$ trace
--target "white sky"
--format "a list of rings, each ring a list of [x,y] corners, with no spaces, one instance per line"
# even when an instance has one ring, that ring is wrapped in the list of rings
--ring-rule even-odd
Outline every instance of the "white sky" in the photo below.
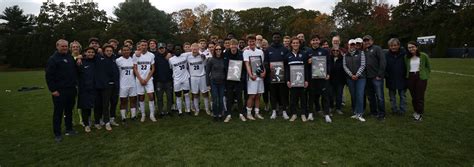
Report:
[[[225,9],[242,10],[258,7],[269,7],[276,8],[280,6],[292,6],[295,8],[302,8],[314,10],[318,10],[324,13],[330,14],[335,5],[339,0],[203,0],[199,1],[193,0],[150,0],[151,4],[159,9],[169,13],[187,8],[193,8],[201,4],[207,5],[209,10],[217,8]],[[37,15],[39,13],[40,7],[45,0],[0,0],[0,11],[3,11],[7,7],[17,5],[24,10],[24,14],[33,14]],[[109,16],[115,17],[113,14],[114,7],[117,7],[119,3],[126,1],[124,0],[92,0],[99,4],[99,8],[105,10]],[[398,0],[382,0],[392,5],[398,5]],[[69,2],[72,0],[53,0],[57,3],[64,2]]]

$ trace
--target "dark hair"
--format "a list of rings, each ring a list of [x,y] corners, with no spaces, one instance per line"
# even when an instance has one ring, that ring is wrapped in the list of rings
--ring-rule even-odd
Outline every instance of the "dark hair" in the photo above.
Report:
[[[256,36],[252,34],[249,35],[245,38],[248,40],[256,40]]]
[[[272,37],[276,35],[282,36],[283,35],[279,32],[273,32],[272,35]]]
[[[155,42],[155,44],[159,44],[158,43],[156,39],[150,39],[149,38],[148,43],[153,42]]]
[[[89,43],[89,44],[94,41],[98,43],[100,43],[99,39],[95,37],[91,37],[91,39],[90,37],[88,41]]]
[[[92,47],[88,47],[83,50],[84,55],[88,50],[93,50],[95,54],[96,53],[98,52]]]
[[[113,52],[114,49],[112,45],[108,44],[104,44],[102,48],[105,52],[106,47],[107,48],[111,48]]]
[[[418,46],[419,46],[417,42],[413,41],[410,41],[406,44],[409,45],[410,44],[415,46],[416,48],[417,46],[416,56],[420,57],[420,52],[418,48]],[[407,46],[407,54],[408,52],[407,56],[408,58],[412,58],[413,56],[409,51]]]
[[[316,38],[319,39],[320,39],[320,36],[316,34],[314,34],[311,36],[311,40]]]
[[[214,42],[212,41],[208,43],[207,46],[211,45],[212,43],[215,47],[216,46],[218,45]]]

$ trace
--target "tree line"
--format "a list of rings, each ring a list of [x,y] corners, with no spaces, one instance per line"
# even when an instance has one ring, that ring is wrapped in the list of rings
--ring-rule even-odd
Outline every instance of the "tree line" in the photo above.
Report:
[[[250,33],[263,35],[266,39],[270,39],[272,32],[277,31],[290,36],[302,33],[307,35],[316,34],[328,39],[335,35],[340,35],[345,43],[350,38],[360,37],[366,34],[371,34],[378,45],[387,46],[386,41],[393,37],[399,38],[403,43],[415,39],[419,36],[437,35],[436,43],[433,47],[433,57],[443,57],[447,48],[460,46],[465,43],[472,44],[474,39],[474,31],[470,30],[474,27],[474,8],[467,3],[454,4],[447,0],[443,0],[433,5],[426,4],[421,1],[395,6],[384,4],[355,3],[343,1],[338,3],[330,15],[313,10],[301,9],[296,9],[290,6],[283,6],[276,8],[263,7],[237,11],[230,9],[215,9],[211,10],[203,4],[191,9],[184,9],[171,13],[164,12],[147,2],[124,2],[115,7],[114,12],[115,17],[108,17],[105,11],[99,9],[97,3],[58,3],[43,3],[39,15],[25,15],[19,6],[6,7],[0,17],[7,22],[0,25],[0,59],[4,57],[3,63],[15,67],[31,68],[44,66],[47,59],[55,48],[55,41],[61,37],[70,41],[75,40],[86,46],[89,37],[98,37],[103,43],[112,38],[122,41],[129,39],[136,41],[143,39],[157,39],[158,41],[176,43],[191,42],[214,35],[224,38],[227,33],[235,33],[237,38],[241,38]]]

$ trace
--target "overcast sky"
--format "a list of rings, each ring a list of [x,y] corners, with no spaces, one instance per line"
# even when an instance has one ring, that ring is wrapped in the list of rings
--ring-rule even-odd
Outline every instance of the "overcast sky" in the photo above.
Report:
[[[169,13],[187,8],[193,8],[201,4],[207,5],[210,10],[217,8],[239,10],[257,7],[271,7],[275,8],[281,6],[292,6],[295,8],[303,8],[307,9],[318,10],[325,13],[330,14],[335,5],[338,0],[202,0],[198,1],[194,0],[150,0],[151,4],[159,9]],[[2,11],[7,7],[17,5],[24,10],[24,14],[33,14],[37,15],[39,13],[40,7],[45,0],[0,0],[0,11]],[[109,16],[114,17],[113,13],[114,7],[117,7],[119,3],[126,1],[124,0],[92,0],[99,4],[99,8],[105,10]],[[398,0],[383,0],[392,5],[398,4]],[[64,2],[69,2],[72,0],[53,0],[57,3]]]

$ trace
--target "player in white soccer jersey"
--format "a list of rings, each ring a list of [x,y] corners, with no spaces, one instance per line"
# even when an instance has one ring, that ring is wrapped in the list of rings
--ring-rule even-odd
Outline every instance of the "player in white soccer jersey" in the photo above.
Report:
[[[255,56],[259,56],[262,62],[264,62],[264,54],[262,50],[256,48],[256,36],[252,35],[247,36],[248,48],[243,51],[243,57],[247,71],[248,75],[247,88],[248,97],[247,104],[247,118],[250,120],[255,120],[251,112],[253,107],[255,107],[255,116],[260,119],[264,119],[259,113],[260,98],[260,94],[264,93],[264,83],[263,78],[265,78],[265,68],[261,68],[260,75],[254,75],[250,62],[250,57]]]
[[[142,116],[140,122],[144,122],[146,117],[145,110],[145,91],[149,98],[149,102],[150,118],[153,122],[157,122],[154,113],[155,108],[154,103],[154,92],[153,77],[154,69],[154,54],[148,51],[148,45],[146,40],[141,40],[138,48],[133,57],[134,67],[133,71],[136,76],[136,84],[137,92],[139,99],[139,105]]]
[[[125,122],[126,116],[126,112],[129,104],[128,99],[130,99],[130,104],[131,118],[134,119],[136,118],[136,100],[137,102],[136,95],[137,97],[135,76],[133,73],[133,69],[134,65],[133,60],[130,55],[131,55],[131,48],[125,45],[121,50],[122,56],[116,59],[116,64],[119,69],[120,73],[120,88],[119,92],[120,102],[120,111],[122,118],[122,122]]]
[[[209,116],[211,114],[209,108],[209,99],[208,92],[209,90],[207,85],[205,69],[206,58],[204,54],[200,54],[199,51],[199,44],[195,43],[191,46],[192,53],[191,51],[192,54],[188,55],[187,60],[190,76],[191,92],[193,95],[193,103],[195,110],[195,116],[198,116],[199,112],[199,94],[201,93],[203,97],[204,101],[205,109],[206,112]]]
[[[184,98],[186,107],[186,113],[191,114],[191,104],[189,95],[190,85],[189,78],[190,80],[190,75],[188,70],[187,57],[193,53],[191,52],[187,52],[179,55],[175,55],[169,59],[170,68],[172,69],[173,73],[173,88],[175,93],[176,99],[176,104],[180,117],[182,114],[182,94],[184,94]]]

